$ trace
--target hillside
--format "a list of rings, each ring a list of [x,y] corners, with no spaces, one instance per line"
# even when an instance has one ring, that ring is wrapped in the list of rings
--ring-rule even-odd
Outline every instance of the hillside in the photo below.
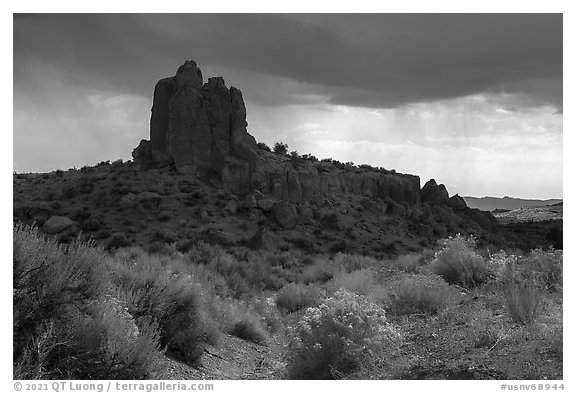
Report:
[[[501,198],[491,197],[475,197],[465,196],[464,199],[469,207],[485,211],[502,210],[511,210],[526,207],[534,207],[550,205],[561,203],[563,199],[550,199],[546,200],[530,199],[513,198],[506,196]]]
[[[360,254],[384,257],[420,250],[451,234],[473,234],[485,243],[502,243],[497,222],[491,214],[467,207],[463,199],[457,195],[450,197],[446,188],[432,179],[421,188],[419,177],[364,165],[355,166],[332,160],[318,160],[314,156],[271,152],[265,145],[258,144],[247,131],[246,110],[240,89],[226,88],[223,78],[211,78],[203,85],[202,74],[196,63],[188,61],[178,69],[176,76],[160,80],[155,87],[149,140],[142,140],[133,153],[134,160],[130,162],[105,162],[93,167],[42,174],[18,174],[14,176],[14,220],[27,224],[36,223],[44,232],[57,235],[61,240],[68,240],[80,233],[87,239],[92,238],[111,248],[134,245],[158,249],[169,243],[184,251],[200,239],[224,245],[271,249],[298,249],[316,253],[353,251]]]
[[[498,221],[503,224],[526,222],[535,222],[553,220],[563,220],[563,202],[551,205],[523,207],[504,212],[493,213]]]

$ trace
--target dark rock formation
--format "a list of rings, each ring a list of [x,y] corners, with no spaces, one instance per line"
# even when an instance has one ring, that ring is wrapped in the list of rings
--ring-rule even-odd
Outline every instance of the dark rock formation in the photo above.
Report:
[[[224,81],[221,77],[211,78],[204,85],[201,71],[193,61],[186,61],[177,71],[175,76],[160,80],[155,87],[150,125],[150,142],[142,141],[132,154],[135,160],[142,161],[158,160],[164,156],[174,161],[177,169],[183,173],[214,172],[222,177],[224,188],[235,189],[249,189],[249,181],[250,165],[258,161],[259,157],[256,141],[246,131],[246,112],[241,92],[234,87],[226,88]]]
[[[427,202],[433,202],[445,204],[449,204],[449,195],[444,185],[442,184],[438,185],[434,179],[431,179],[423,186],[420,192],[421,200],[422,203]]]
[[[449,203],[452,208],[456,210],[459,209],[463,209],[467,208],[467,205],[464,199],[457,194],[456,194],[449,199]]]
[[[169,161],[174,163],[178,171],[195,176],[215,176],[223,191],[241,196],[257,191],[273,199],[301,203],[318,194],[327,196],[353,193],[383,200],[391,199],[402,206],[418,205],[420,201],[420,179],[416,176],[377,171],[353,170],[338,168],[331,163],[300,160],[293,162],[287,157],[261,151],[257,148],[256,141],[247,131],[246,110],[241,91],[233,87],[227,88],[222,77],[210,78],[204,85],[202,73],[194,61],[186,61],[177,71],[175,76],[160,80],[155,87],[150,125],[150,141],[143,140],[132,154],[135,160],[149,166]]]

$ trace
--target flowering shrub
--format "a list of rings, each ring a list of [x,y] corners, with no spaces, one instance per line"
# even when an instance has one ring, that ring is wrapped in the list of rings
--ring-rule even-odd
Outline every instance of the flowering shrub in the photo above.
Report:
[[[511,254],[507,254],[505,251],[501,250],[494,254],[490,254],[487,262],[487,266],[493,278],[496,282],[500,283],[514,275],[517,268],[518,260],[518,256]]]
[[[401,336],[388,322],[383,309],[359,295],[340,290],[317,307],[307,309],[305,314],[296,327],[290,330],[291,341],[288,353],[288,377],[295,379],[335,379],[352,375],[374,367],[385,368],[391,364],[390,359],[401,344]]]
[[[561,292],[563,285],[563,250],[556,250],[552,249],[546,250],[538,249],[532,250],[529,256],[525,258],[522,264],[526,270],[534,272],[536,277],[536,281],[539,286],[551,291]]]
[[[482,256],[475,252],[476,239],[471,236],[466,238],[459,234],[444,240],[442,249],[436,253],[434,259],[429,266],[432,272],[441,276],[450,284],[457,284],[467,288],[473,287],[483,283],[489,279],[490,272]]]

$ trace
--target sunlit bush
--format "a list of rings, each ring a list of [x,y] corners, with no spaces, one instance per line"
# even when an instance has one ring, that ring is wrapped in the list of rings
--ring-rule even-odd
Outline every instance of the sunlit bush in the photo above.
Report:
[[[457,284],[467,288],[473,287],[481,284],[487,281],[490,276],[490,272],[486,263],[482,257],[474,251],[475,247],[475,238],[472,237],[466,238],[459,234],[444,240],[442,249],[436,253],[435,257],[429,265],[430,271],[441,276],[450,284]]]
[[[378,368],[380,373],[384,374],[401,342],[401,336],[388,322],[383,309],[359,295],[340,290],[317,307],[307,309],[305,314],[295,327],[290,332],[291,341],[289,347],[287,363],[288,377],[294,379],[337,379],[350,376],[368,369]]]

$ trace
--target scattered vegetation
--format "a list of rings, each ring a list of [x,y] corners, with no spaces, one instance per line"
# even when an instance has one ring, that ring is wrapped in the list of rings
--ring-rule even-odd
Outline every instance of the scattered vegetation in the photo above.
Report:
[[[449,307],[454,305],[458,300],[459,292],[449,285],[439,277],[434,275],[426,275],[414,274],[405,277],[392,285],[388,302],[388,308],[389,312],[395,315],[399,315],[419,313],[424,314],[434,314]]]
[[[273,151],[274,153],[280,155],[285,155],[288,153],[288,149],[289,149],[288,145],[282,142],[277,142],[274,144]]]
[[[258,149],[269,152],[272,152],[272,150],[269,146],[262,142],[258,142],[257,145]]]
[[[278,346],[285,356],[282,376],[298,379],[381,378],[407,378],[424,377],[418,367],[425,367],[427,355],[456,364],[496,362],[507,353],[514,358],[501,366],[513,377],[558,376],[544,366],[529,372],[516,366],[537,351],[553,365],[562,362],[562,251],[536,249],[525,255],[502,251],[490,252],[479,249],[474,238],[457,235],[442,242],[439,249],[404,255],[388,260],[339,252],[333,255],[308,253],[304,251],[261,251],[215,245],[198,239],[187,243],[185,254],[175,245],[161,245],[154,255],[119,239],[108,251],[92,243],[73,240],[66,245],[42,237],[36,228],[14,226],[14,377],[21,379],[132,379],[159,378],[166,370],[165,354],[187,364],[201,364],[208,349],[221,346],[223,340],[242,340],[264,346]],[[88,225],[93,216],[79,209],[73,217]],[[188,187],[182,182],[173,187]]]

